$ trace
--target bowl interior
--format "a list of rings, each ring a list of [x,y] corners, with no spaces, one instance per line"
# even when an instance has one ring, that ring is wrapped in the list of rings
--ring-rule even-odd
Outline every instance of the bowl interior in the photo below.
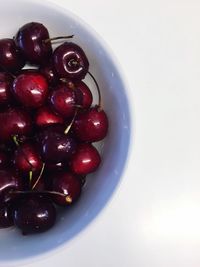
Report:
[[[130,129],[129,110],[125,85],[118,70],[119,67],[108,50],[93,30],[79,19],[70,13],[50,4],[31,1],[15,0],[17,1],[6,1],[0,10],[0,24],[5,26],[1,27],[0,38],[13,37],[20,26],[28,22],[35,21],[43,23],[49,30],[51,36],[59,36],[65,34],[75,34],[74,42],[78,43],[85,51],[90,63],[90,70],[96,78],[101,89],[103,101],[103,106],[109,117],[109,133],[105,141],[98,145],[102,155],[102,162],[101,166],[97,172],[89,177],[82,196],[79,202],[69,210],[62,212],[58,219],[56,226],[51,230],[41,235],[23,236],[16,229],[12,228],[4,230],[0,230],[0,263],[5,262],[12,263],[32,257],[49,251],[55,249],[64,244],[86,227],[92,221],[107,203],[122,176],[122,172],[126,161],[129,146],[130,134]],[[87,76],[86,83],[94,89],[94,94],[96,94],[93,82]]]

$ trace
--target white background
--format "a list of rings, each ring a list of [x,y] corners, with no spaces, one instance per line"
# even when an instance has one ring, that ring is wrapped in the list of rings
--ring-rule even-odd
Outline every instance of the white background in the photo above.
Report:
[[[134,145],[123,181],[109,204],[92,224],[84,231],[68,244],[65,249],[44,260],[28,265],[30,267],[40,266],[103,267],[200,267],[200,114],[200,1],[190,0],[100,0],[53,0],[58,4],[70,10],[79,16],[92,26],[106,41],[115,53],[126,76],[129,81],[132,92],[131,102],[134,107]]]

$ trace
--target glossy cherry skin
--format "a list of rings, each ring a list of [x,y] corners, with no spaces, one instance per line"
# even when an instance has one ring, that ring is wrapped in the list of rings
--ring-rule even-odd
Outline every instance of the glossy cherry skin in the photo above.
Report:
[[[53,200],[57,205],[66,206],[73,204],[79,197],[81,193],[81,188],[82,188],[80,179],[73,174],[69,172],[65,171],[66,172],[62,171],[60,172],[56,172],[52,175],[51,180],[52,178],[51,184],[50,191],[58,192],[66,195],[65,196],[55,195],[57,194],[51,196]]]
[[[20,50],[16,45],[13,39],[12,39],[6,38],[8,39],[0,39],[0,67],[2,67],[3,71],[13,72],[18,71],[25,65],[25,61],[23,56]]]
[[[76,148],[76,143],[74,139],[64,134],[57,133],[55,132],[51,132],[53,133],[48,133],[46,137],[45,135],[44,138],[42,142],[42,156],[44,161],[48,163],[55,163],[64,162],[68,160],[75,152]]]
[[[58,83],[59,81],[59,79],[55,69],[52,62],[49,62],[44,65],[40,67],[39,71],[44,75],[47,80],[49,84],[50,85],[52,86]]]
[[[63,118],[55,113],[56,112],[53,112],[51,108],[47,106],[44,106],[37,110],[35,117],[35,124],[39,127],[45,127],[54,124],[63,124],[64,122]]]
[[[106,114],[103,110],[98,108],[99,107],[94,107],[87,110],[79,113],[76,117],[73,126],[73,130],[77,138],[82,141],[89,142],[94,142],[102,140],[107,135],[108,129],[108,119]]]
[[[12,205],[9,203],[3,203],[5,204],[0,204],[0,228],[6,228],[12,226],[14,224],[13,219],[13,212]]]
[[[42,106],[45,102],[47,98],[48,94],[48,84],[44,76],[36,72],[34,74],[33,70],[32,72],[25,73],[18,76],[14,79],[12,90],[16,99],[23,105],[28,108],[37,108]]]
[[[6,202],[18,196],[15,194],[11,194],[12,191],[21,190],[23,190],[23,182],[20,176],[13,172],[8,170],[0,170],[0,201],[1,203]]]
[[[78,89],[74,89],[72,88],[67,84],[63,83],[63,84],[58,85],[55,89],[51,94],[50,97],[50,101],[53,109],[60,115],[65,118],[68,118],[73,117],[74,113],[75,113],[76,105],[82,104],[81,103],[82,99],[82,95],[80,91]]]
[[[30,171],[35,172],[40,172],[40,171],[42,168],[42,161],[39,153],[35,147],[35,145],[30,143],[23,143],[25,144],[20,144],[19,148],[18,146],[14,154],[14,159],[13,161],[16,168],[18,170],[21,172],[25,173],[29,173]]]
[[[9,165],[9,161],[8,154],[4,153],[6,152],[0,151],[0,169],[7,167]]]
[[[89,109],[93,101],[93,97],[91,92],[89,88],[85,83],[81,81],[81,82],[75,84],[75,86],[82,94],[82,99],[81,104],[82,108]]]
[[[64,170],[68,169],[68,161],[64,161],[66,162],[51,163],[47,163],[45,166],[45,169],[48,169],[46,170],[51,171]]]
[[[85,78],[86,75],[89,67],[89,63],[87,58],[82,48],[76,44],[72,42],[64,42],[64,43],[56,48],[53,54],[53,59],[55,68],[60,78],[67,78],[74,81],[79,81]]]
[[[6,105],[10,104],[12,99],[11,90],[13,79],[11,75],[5,72],[0,72],[0,105]]]
[[[87,143],[82,143],[84,144],[79,144],[79,145],[76,151],[72,157],[69,164],[70,168],[72,172],[78,175],[85,175],[92,172],[96,171],[99,166],[101,162],[101,158],[97,149],[91,144]]]
[[[37,194],[30,194],[30,196],[27,195],[24,199],[16,208],[14,212],[14,223],[17,227],[21,229],[23,235],[38,233],[44,232],[50,229],[55,224],[56,218],[56,210],[53,204],[50,199],[41,195]]]
[[[49,138],[48,137],[55,134],[56,133],[63,135],[62,134],[64,133],[66,126],[62,124],[51,124],[46,127],[42,127],[44,128],[38,129],[38,130],[35,137],[37,144],[37,145],[40,149],[41,152],[42,150],[42,145],[45,140]]]
[[[21,50],[26,60],[33,64],[43,64],[48,60],[52,53],[52,49],[51,42],[45,42],[45,40],[49,39],[49,34],[47,29],[43,24],[35,22],[31,22],[26,24],[21,27],[17,33],[15,40],[15,41],[17,45]]]
[[[12,140],[13,136],[17,135],[21,136],[22,135],[29,135],[32,129],[32,124],[31,119],[27,112],[24,111],[18,108],[10,108],[5,111],[0,113],[0,141],[4,142],[7,141]]]

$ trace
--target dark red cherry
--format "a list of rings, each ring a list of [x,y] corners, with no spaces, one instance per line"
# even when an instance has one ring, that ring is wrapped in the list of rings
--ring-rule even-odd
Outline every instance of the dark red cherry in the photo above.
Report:
[[[46,100],[48,95],[48,84],[44,76],[36,72],[30,72],[32,73],[28,73],[22,74],[16,77],[13,83],[13,85],[12,89],[17,100],[26,107],[31,108],[37,108],[42,106]]]
[[[45,162],[50,163],[55,163],[64,162],[68,160],[75,152],[76,148],[76,144],[75,140],[71,137],[67,136],[67,135],[54,132],[50,133],[49,133],[43,138],[42,145],[42,156]]]
[[[55,224],[56,218],[56,210],[50,199],[40,195],[36,194],[30,194],[30,196],[27,195],[22,202],[19,203],[14,212],[14,223],[17,227],[21,229],[22,233],[24,235],[44,232],[48,230]]]
[[[63,124],[64,122],[63,118],[60,116],[54,113],[51,108],[47,106],[44,106],[37,110],[35,117],[35,124],[39,127],[45,127],[54,124]]]
[[[52,62],[47,62],[49,63],[45,63],[45,65],[41,66],[39,70],[45,77],[46,78],[50,86],[57,84],[59,81],[58,77]]]
[[[43,64],[47,61],[48,61],[52,53],[52,49],[51,42],[45,42],[45,40],[49,39],[49,34],[47,29],[43,24],[36,22],[32,22],[26,24],[21,27],[17,33],[15,40],[15,41],[17,45],[21,50],[26,60],[33,64],[39,64],[39,65]]]
[[[55,90],[51,93],[50,97],[50,101],[53,109],[59,114],[65,118],[68,118],[73,117],[74,114],[76,109],[76,105],[82,104],[81,103],[82,99],[82,95],[80,91],[77,89],[72,89],[68,83],[64,83],[59,85],[55,88]]]
[[[2,204],[1,202],[0,207],[0,228],[6,228],[12,226],[14,224],[13,219],[13,212],[12,205],[9,203],[4,203]]]
[[[106,114],[103,110],[98,108],[99,107],[94,107],[87,110],[79,113],[76,117],[73,126],[73,130],[78,139],[82,141],[89,142],[94,142],[102,140],[107,135],[108,129],[108,119]]]
[[[17,170],[18,170],[24,173],[27,173],[31,171],[34,172],[38,172],[41,170],[42,166],[42,161],[40,155],[35,147],[35,145],[30,143],[23,143],[25,144],[20,144],[19,148],[18,146],[17,148],[14,155],[14,164]]]
[[[63,134],[66,128],[66,126],[62,124],[51,124],[46,127],[40,129],[36,134],[35,138],[37,143],[40,148],[41,148],[43,143],[50,135],[54,135],[56,133]]]
[[[24,111],[18,108],[10,108],[5,111],[0,113],[0,141],[8,141],[10,140],[16,135],[22,136],[20,135],[26,135],[30,134],[32,127],[31,119],[29,115]]]
[[[52,181],[50,182],[52,182],[50,190],[64,194],[63,196],[61,195],[57,195],[55,194],[51,196],[53,200],[57,205],[66,206],[73,204],[79,197],[81,193],[81,183],[80,179],[73,174],[69,172],[56,172],[51,176]]]
[[[25,61],[23,56],[20,50],[16,45],[13,39],[6,38],[8,39],[0,39],[0,68],[1,66],[3,70],[6,71],[14,72],[19,70],[25,65]]]
[[[76,84],[75,85],[76,88],[81,91],[82,95],[82,99],[81,106],[86,109],[88,109],[91,105],[93,101],[93,97],[91,92],[89,88],[85,83],[81,81],[82,82],[80,82]]]
[[[0,203],[6,202],[10,200],[15,198],[17,195],[10,193],[13,191],[19,190],[23,190],[23,182],[20,176],[13,172],[8,170],[0,170]]]
[[[93,145],[85,143],[86,144],[82,143],[84,144],[79,144],[79,145],[75,153],[72,157],[69,164],[71,169],[73,172],[74,173],[80,175],[85,175],[92,172],[96,171],[99,166],[101,162],[101,158],[98,151]]]
[[[7,152],[1,151],[0,152],[0,169],[7,167],[9,164],[9,159],[8,154],[5,153]]]
[[[57,163],[48,163],[45,165],[45,169],[47,169],[49,171],[64,170],[65,170],[69,167],[68,166],[67,162],[59,162]]]
[[[0,105],[6,105],[10,104],[12,98],[11,95],[11,88],[13,80],[12,76],[9,74],[5,72],[0,72]]]
[[[74,81],[79,81],[85,78],[86,75],[89,67],[89,63],[87,58],[82,48],[76,44],[71,42],[64,42],[64,43],[56,48],[53,54],[54,65],[59,77],[62,78],[67,78]]]

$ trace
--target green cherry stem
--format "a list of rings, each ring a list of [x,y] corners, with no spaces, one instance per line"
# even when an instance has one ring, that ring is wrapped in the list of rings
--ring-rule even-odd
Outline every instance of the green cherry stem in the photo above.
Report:
[[[70,123],[67,127],[64,132],[64,134],[67,134],[71,128],[73,124],[75,119],[78,112],[78,106],[75,111],[74,115]]]
[[[16,146],[19,147],[20,145],[20,144],[17,139],[17,136],[15,136],[17,135],[13,136],[13,140]]]
[[[67,36],[63,36],[57,37],[49,38],[45,40],[42,41],[45,43],[47,43],[53,41],[63,39],[67,39],[75,37],[73,36],[75,35],[71,35]]]
[[[44,171],[45,165],[45,163],[43,163],[42,166],[40,173],[35,183],[33,184],[32,189],[33,190],[36,186],[41,178]]]
[[[31,171],[33,170],[29,171],[29,185],[31,185],[33,176],[33,171]]]

